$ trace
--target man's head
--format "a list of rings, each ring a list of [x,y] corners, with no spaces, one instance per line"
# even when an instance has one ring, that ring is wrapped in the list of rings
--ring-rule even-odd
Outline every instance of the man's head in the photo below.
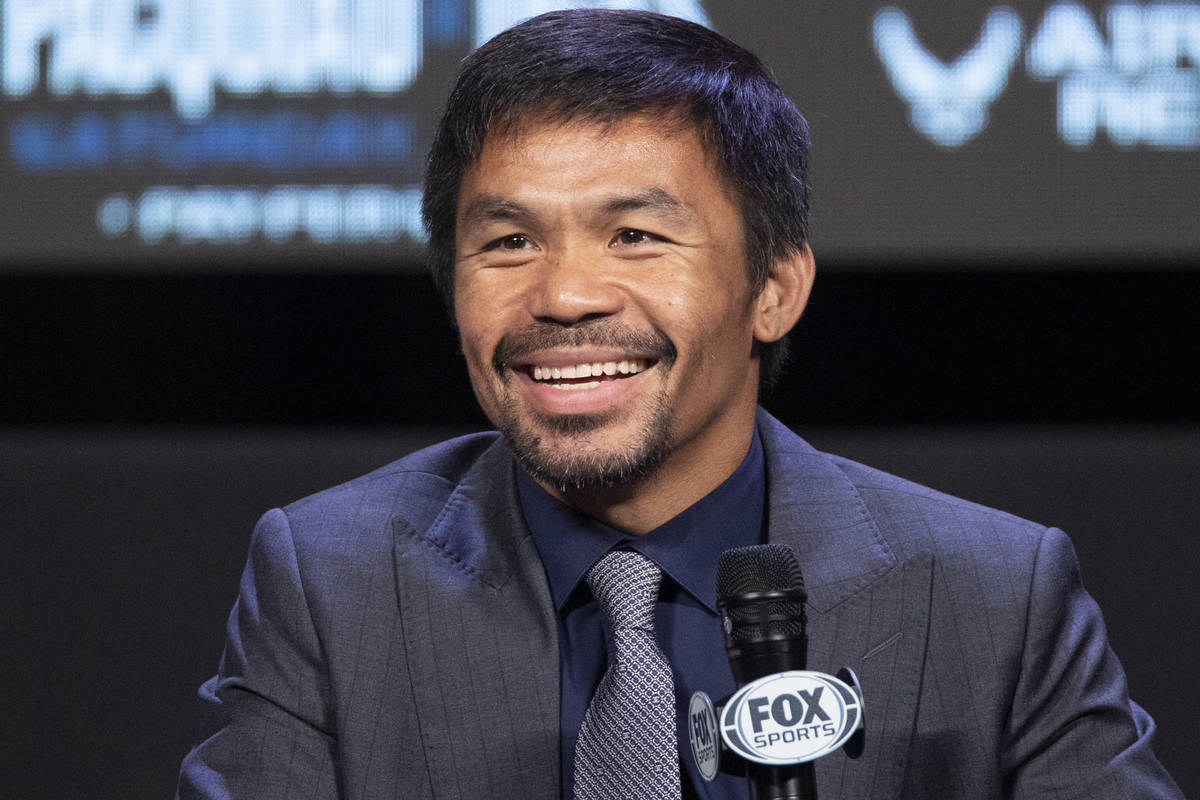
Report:
[[[763,350],[777,346],[803,310],[813,273],[807,237],[806,133],[803,121],[752,55],[697,25],[652,14],[592,10],[546,14],[500,35],[467,59],[430,156],[424,212],[431,231],[433,271],[454,312],[475,395],[533,477],[580,507],[612,509],[620,496],[643,507],[624,523],[632,529],[693,502],[731,473],[746,451],[753,424]]]
[[[644,112],[692,124],[735,197],[743,220],[745,257],[751,297],[761,289],[774,262],[804,248],[809,234],[809,140],[806,122],[754,54],[694,22],[644,12],[582,9],[544,14],[499,34],[465,59],[434,141],[426,173],[423,215],[430,234],[430,263],[433,277],[453,314],[454,256],[458,194],[465,171],[477,160],[488,137],[515,132],[533,119],[558,122],[585,121],[607,125]],[[786,357],[786,340],[764,343],[760,351],[762,385],[772,386]]]

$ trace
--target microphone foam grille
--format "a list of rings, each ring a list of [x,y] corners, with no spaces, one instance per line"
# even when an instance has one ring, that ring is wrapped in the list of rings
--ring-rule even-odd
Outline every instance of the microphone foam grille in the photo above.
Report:
[[[768,544],[727,550],[722,555],[718,564],[717,585],[718,598],[727,598],[746,593],[755,592],[786,591],[804,588],[801,570],[792,550],[785,545]]]

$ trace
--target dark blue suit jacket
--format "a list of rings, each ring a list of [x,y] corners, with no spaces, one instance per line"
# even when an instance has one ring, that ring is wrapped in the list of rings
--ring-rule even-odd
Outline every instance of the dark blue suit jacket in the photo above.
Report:
[[[494,433],[450,441],[264,516],[256,528],[219,671],[200,691],[216,713],[213,735],[185,758],[177,794],[181,798],[398,798],[558,800],[559,693],[556,621],[547,582],[516,499],[513,456]],[[758,422],[767,463],[769,539],[795,549],[809,589],[809,668],[832,672],[850,665],[864,686],[866,746],[858,760],[837,752],[816,763],[820,800],[919,798],[1182,798],[1151,752],[1152,721],[1128,696],[1123,671],[1108,645],[1100,612],[1082,587],[1074,552],[1063,533],[943,495],[857,464],[817,452],[763,412]]]

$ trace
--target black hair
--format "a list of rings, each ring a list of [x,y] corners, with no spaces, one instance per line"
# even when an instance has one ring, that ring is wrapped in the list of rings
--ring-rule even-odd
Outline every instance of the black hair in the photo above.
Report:
[[[433,141],[426,173],[422,213],[429,236],[429,267],[453,317],[456,206],[463,175],[479,156],[486,137],[513,131],[524,121],[588,121],[612,125],[633,114],[662,110],[695,127],[740,204],[751,298],[758,295],[774,262],[797,252],[807,243],[810,200],[808,127],[806,121],[756,56],[724,37],[693,22],[648,12],[591,8],[544,13],[497,35],[465,58]],[[786,358],[787,336],[761,347],[761,384],[771,386]]]

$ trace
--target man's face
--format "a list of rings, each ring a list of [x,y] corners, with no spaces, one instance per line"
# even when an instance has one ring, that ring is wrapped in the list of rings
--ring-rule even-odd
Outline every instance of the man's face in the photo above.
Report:
[[[456,234],[455,313],[473,388],[486,414],[507,435],[524,466],[543,484],[563,491],[636,483],[648,478],[682,480],[717,472],[723,480],[744,455],[753,421],[759,373],[754,348],[755,305],[749,295],[741,214],[695,131],[643,114],[607,127],[588,123],[530,124],[514,135],[488,139],[477,162],[465,173],[458,202]]]

